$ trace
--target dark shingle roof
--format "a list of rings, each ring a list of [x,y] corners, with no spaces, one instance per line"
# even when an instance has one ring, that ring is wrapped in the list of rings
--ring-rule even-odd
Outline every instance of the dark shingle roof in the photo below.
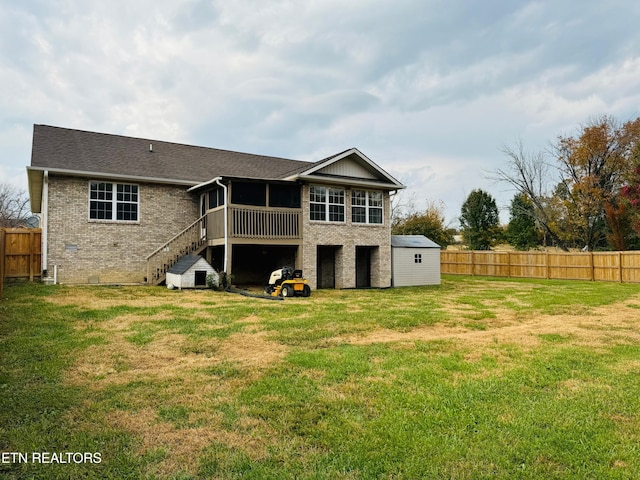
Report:
[[[179,259],[176,263],[169,268],[168,273],[176,274],[180,275],[186,272],[196,263],[201,259],[203,259],[203,257],[199,255],[185,255]]]
[[[34,129],[31,166],[45,169],[120,175],[199,183],[207,181],[217,176],[269,179],[280,179],[285,177],[288,172],[307,169],[312,164],[308,162],[201,147],[154,140],[99,133],[35,124]]]

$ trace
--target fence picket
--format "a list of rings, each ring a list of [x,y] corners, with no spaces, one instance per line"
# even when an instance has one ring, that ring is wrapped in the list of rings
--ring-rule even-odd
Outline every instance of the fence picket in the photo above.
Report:
[[[41,229],[7,228],[2,230],[3,249],[0,253],[0,264],[2,264],[2,270],[0,276],[3,280],[7,278],[27,278],[30,280],[41,276]]]
[[[441,273],[445,274],[494,276],[528,278],[563,279],[640,283],[640,251],[618,252],[591,252],[569,253],[531,252],[499,252],[442,250],[441,255]]]

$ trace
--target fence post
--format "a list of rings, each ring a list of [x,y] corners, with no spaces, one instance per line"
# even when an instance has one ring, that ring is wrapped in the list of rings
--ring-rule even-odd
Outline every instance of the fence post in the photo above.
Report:
[[[474,276],[475,276],[475,269],[474,256],[474,252],[472,249],[471,254],[471,275]]]
[[[29,280],[32,281],[34,280],[34,270],[33,266],[34,260],[34,243],[35,238],[34,231],[30,229],[29,234]]]
[[[511,278],[511,252],[509,251],[507,251],[507,274],[508,278]]]
[[[618,253],[618,272],[619,282],[622,283],[623,281],[623,274],[622,257],[622,253],[620,250]]]
[[[590,263],[589,268],[590,266],[590,280],[594,282],[595,276],[594,255],[593,250],[592,252],[591,250],[589,260],[590,258]]]
[[[545,259],[546,275],[546,279],[550,279],[550,275],[549,256],[549,252],[547,249],[545,252]]]
[[[0,229],[0,301],[3,297],[4,280],[5,272],[5,233],[6,233],[4,229]]]

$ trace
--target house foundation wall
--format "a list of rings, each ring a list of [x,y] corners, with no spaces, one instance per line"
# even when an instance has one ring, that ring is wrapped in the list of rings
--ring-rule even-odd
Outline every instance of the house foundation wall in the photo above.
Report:
[[[48,271],[52,272],[55,264],[59,283],[144,283],[146,274],[146,257],[169,240],[199,217],[198,198],[186,192],[186,187],[139,183],[139,221],[134,223],[126,222],[89,220],[89,179],[49,175],[48,220],[47,226],[49,242],[46,246],[48,254]]]

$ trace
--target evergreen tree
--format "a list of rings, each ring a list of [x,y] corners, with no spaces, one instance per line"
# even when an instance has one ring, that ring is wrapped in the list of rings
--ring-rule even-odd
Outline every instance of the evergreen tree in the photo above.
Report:
[[[520,193],[515,195],[511,202],[510,211],[510,220],[506,233],[508,242],[517,250],[527,250],[538,245],[538,235],[535,223],[535,213],[534,206],[530,199],[524,194]]]
[[[472,191],[463,204],[461,210],[460,223],[463,237],[469,248],[473,250],[489,250],[497,241],[501,234],[498,209],[495,200],[491,195],[479,189]]]

